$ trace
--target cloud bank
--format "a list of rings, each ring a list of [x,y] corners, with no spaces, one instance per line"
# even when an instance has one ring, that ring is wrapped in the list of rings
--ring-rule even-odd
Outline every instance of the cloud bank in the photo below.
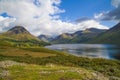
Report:
[[[115,8],[115,9],[111,11],[105,12],[95,15],[95,18],[100,20],[107,21],[113,20],[120,21],[120,0],[112,0],[112,4]]]
[[[94,20],[90,19],[91,20],[82,20],[82,21],[78,23],[64,22],[61,20],[60,19],[60,13],[64,13],[66,11],[64,10],[59,8],[61,1],[62,0],[0,0],[0,14],[7,13],[5,14],[10,15],[5,17],[4,18],[1,14],[0,17],[0,32],[3,32],[7,30],[12,27],[16,26],[17,25],[23,26],[29,30],[32,34],[37,35],[43,34],[50,35],[57,35],[63,33],[67,33],[65,32],[71,33],[80,30],[84,30],[84,29],[93,27],[95,28],[106,29],[107,27],[102,25],[98,22]],[[8,17],[10,16],[11,16],[12,17]]]

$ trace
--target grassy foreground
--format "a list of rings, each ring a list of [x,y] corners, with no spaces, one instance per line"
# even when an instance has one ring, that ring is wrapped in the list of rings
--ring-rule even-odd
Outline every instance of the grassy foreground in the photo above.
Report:
[[[103,76],[103,75],[97,72],[92,71],[84,69],[84,68],[68,67],[57,65],[52,64],[48,64],[44,66],[35,65],[33,64],[17,63],[13,61],[4,61],[0,62],[0,66],[2,67],[2,70],[0,70],[1,76],[0,80],[1,79],[2,80],[98,80],[96,79],[101,80],[108,80],[108,78]],[[1,66],[1,65],[5,65],[3,66]]]
[[[23,66],[17,65],[13,65],[6,68],[2,67],[0,67],[0,73],[2,70],[6,70],[11,73],[11,76],[9,76],[3,79],[1,77],[1,80],[40,80],[38,79],[43,80],[120,80],[120,61],[115,60],[97,59],[87,58],[77,57],[60,52],[55,51],[46,49],[41,47],[33,48],[19,48],[2,46],[1,48],[0,46],[0,61],[4,61],[8,60],[15,61],[20,63],[24,63],[27,65],[21,65]],[[95,78],[95,74],[96,72],[101,74],[105,79],[99,79]],[[65,72],[60,72],[58,71],[63,71],[65,68]],[[78,73],[79,69],[82,72],[80,73]],[[52,68],[51,66],[52,63]],[[46,69],[45,71],[43,70]],[[82,73],[84,73],[85,71],[85,74]],[[2,73],[0,74],[1,75]],[[7,78],[9,79],[6,79]]]

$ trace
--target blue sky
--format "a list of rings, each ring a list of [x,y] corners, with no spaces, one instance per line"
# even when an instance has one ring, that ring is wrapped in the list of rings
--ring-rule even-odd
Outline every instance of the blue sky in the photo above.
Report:
[[[74,21],[79,18],[84,17],[88,17],[93,18],[95,14],[98,14],[104,12],[113,10],[115,7],[111,4],[111,0],[62,0],[62,2],[60,6],[60,8],[65,9],[66,12],[61,14],[60,17],[61,15],[61,19],[66,21],[67,20]],[[114,21],[109,21],[111,22],[107,21],[101,21],[102,24],[107,26],[110,27],[111,27],[117,23]]]

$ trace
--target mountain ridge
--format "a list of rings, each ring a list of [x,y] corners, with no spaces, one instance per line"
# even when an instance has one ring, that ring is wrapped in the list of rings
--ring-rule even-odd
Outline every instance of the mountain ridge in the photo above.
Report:
[[[53,38],[52,43],[80,43],[90,40],[92,38],[97,36],[97,35],[102,33],[106,31],[105,29],[104,29],[91,28],[81,31],[77,31],[72,34],[66,33],[64,33],[58,36],[54,39]]]
[[[22,26],[16,26],[12,28],[7,31],[8,32],[13,32],[13,34],[18,34],[23,33],[27,33],[31,34]]]
[[[33,35],[22,26],[16,26],[12,28],[8,30],[8,31],[1,34],[0,35],[0,39],[1,43],[0,44],[1,44],[5,45],[3,44],[7,45],[5,44],[12,46],[10,45],[15,46],[38,46],[45,45],[49,44],[41,40]]]
[[[112,44],[120,44],[120,23],[118,23],[118,24],[114,26],[102,34],[93,39],[94,40],[88,41],[91,43],[99,43]]]
[[[40,40],[38,38],[34,36],[22,26],[16,26],[10,29],[6,32],[5,32],[0,35],[7,37],[8,38],[12,38],[18,40],[24,40],[22,41],[27,40]]]

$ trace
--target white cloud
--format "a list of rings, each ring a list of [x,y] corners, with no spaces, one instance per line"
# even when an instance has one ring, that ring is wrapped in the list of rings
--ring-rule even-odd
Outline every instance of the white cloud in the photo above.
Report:
[[[42,33],[47,34],[52,33],[50,34],[55,35],[63,33],[72,33],[79,30],[85,30],[87,28],[93,28],[104,29],[108,29],[108,27],[106,26],[101,25],[100,23],[94,20],[91,20],[83,21],[77,24],[75,24],[67,22],[63,22],[60,20],[56,20],[58,21],[54,20],[54,21],[52,21],[49,23],[45,25],[50,27],[46,27],[42,28],[44,30],[41,30]],[[55,27],[52,27],[53,26]],[[44,32],[45,31],[47,32]]]
[[[100,23],[94,20],[89,20],[87,21],[86,21],[79,23],[79,26],[82,26],[80,27],[81,29],[92,28],[105,29],[109,29],[107,28],[109,27],[101,25]]]
[[[23,26],[29,30],[29,31],[35,35],[44,34],[51,35],[55,35],[67,32],[72,32],[83,29],[92,27],[101,28],[106,28],[106,26],[102,26],[100,23],[93,20],[84,21],[80,23],[76,24],[75,24],[68,22],[63,22],[63,21],[59,19],[59,13],[62,13],[66,11],[64,10],[59,9],[59,6],[61,2],[61,0],[0,0],[0,13],[6,12],[6,13],[15,18],[9,18],[6,20],[0,18],[2,21],[0,21],[0,28],[9,29],[9,28],[4,28],[4,26],[8,26],[8,24],[11,28],[11,26],[19,25]],[[2,30],[4,29],[0,29]]]
[[[16,20],[15,18],[11,18],[5,17],[5,18],[1,16],[0,17],[0,33],[5,31],[5,29],[9,29],[11,27],[9,25],[13,22],[17,21]]]
[[[94,17],[95,19],[99,19],[105,14],[103,13],[98,13],[100,14],[95,14]]]

